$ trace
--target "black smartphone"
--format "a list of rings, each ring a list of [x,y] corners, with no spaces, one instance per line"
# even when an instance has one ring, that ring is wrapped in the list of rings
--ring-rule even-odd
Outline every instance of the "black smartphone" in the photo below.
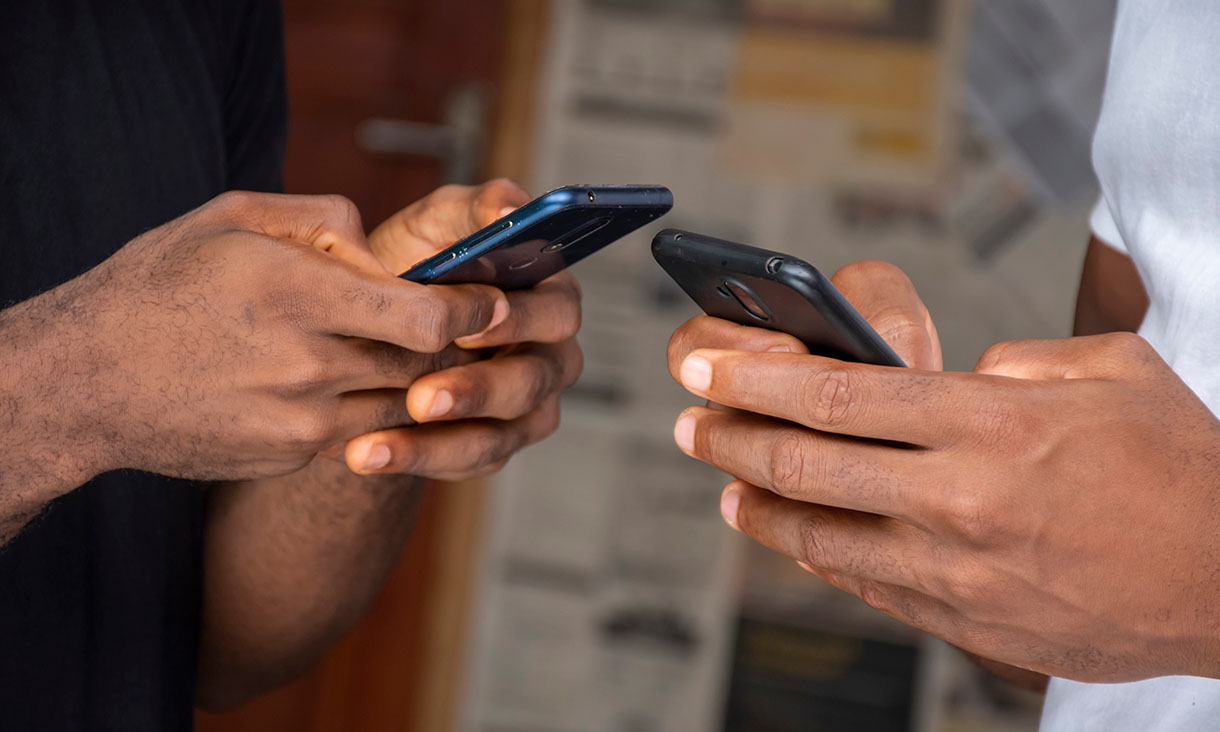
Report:
[[[654,258],[670,276],[708,315],[741,324],[784,332],[801,340],[812,353],[843,360],[898,367],[906,365],[901,359],[820,271],[796,257],[684,231],[669,229],[658,233],[651,244]]]
[[[526,289],[536,284],[667,213],[673,206],[673,195],[666,187],[650,185],[615,185],[611,186],[567,186],[548,193],[420,263],[402,275],[405,279],[425,284],[454,284],[471,283],[490,284],[505,290]]]

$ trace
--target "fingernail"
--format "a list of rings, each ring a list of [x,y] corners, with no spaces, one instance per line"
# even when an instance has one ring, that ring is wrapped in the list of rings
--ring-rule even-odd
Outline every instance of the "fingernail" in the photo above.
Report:
[[[436,392],[428,411],[428,416],[434,418],[442,416],[446,414],[453,408],[454,400],[452,394],[446,390],[441,389]]]
[[[501,209],[496,218],[501,219],[513,213],[517,209],[513,207],[506,207]]]
[[[790,347],[786,345],[779,345],[771,347],[766,352],[775,353],[790,353],[792,352]]]
[[[711,377],[711,364],[707,359],[697,356],[690,356],[683,362],[680,372],[681,381],[685,387],[697,392],[706,392],[710,385]]]
[[[674,438],[677,445],[685,452],[689,454],[693,453],[694,449],[694,445],[693,441],[696,421],[694,416],[690,415],[684,415],[679,418],[675,425],[674,432]]]
[[[508,316],[509,310],[507,299],[502,297],[496,301],[493,312],[493,315],[490,323],[484,332],[489,331],[505,321]]]
[[[736,530],[740,530],[737,523],[737,515],[741,499],[740,491],[737,488],[730,486],[723,492],[721,500],[721,510],[722,516],[728,525]]]
[[[815,569],[809,564],[802,561],[797,561],[797,565],[801,567],[804,570],[811,573],[816,574]]]
[[[369,472],[379,470],[385,467],[389,464],[391,457],[391,452],[387,445],[379,443],[371,448],[365,459],[362,469],[365,472]]]

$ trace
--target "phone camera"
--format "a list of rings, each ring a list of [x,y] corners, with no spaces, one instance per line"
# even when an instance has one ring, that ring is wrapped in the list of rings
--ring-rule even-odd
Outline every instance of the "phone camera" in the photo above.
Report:
[[[595,195],[593,191],[589,191],[588,194],[588,199],[590,203],[596,202],[595,201]]]
[[[771,274],[777,274],[782,268],[784,263],[782,257],[773,257],[766,262],[766,271]]]
[[[723,295],[727,294],[732,299],[753,318],[761,322],[769,322],[772,318],[767,310],[745,287],[734,282],[726,281],[717,287],[717,292]]]

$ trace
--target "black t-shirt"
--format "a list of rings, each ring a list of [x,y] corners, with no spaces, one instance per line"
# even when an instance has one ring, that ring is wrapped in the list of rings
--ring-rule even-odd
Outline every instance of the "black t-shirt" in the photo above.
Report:
[[[200,205],[225,189],[276,190],[279,186],[285,123],[281,22],[277,0],[14,0],[0,3],[0,306],[6,307],[66,281],[104,260],[130,239]],[[0,730],[170,730],[191,728],[200,601],[204,486],[135,472],[108,473],[54,502],[18,536],[0,549]]]

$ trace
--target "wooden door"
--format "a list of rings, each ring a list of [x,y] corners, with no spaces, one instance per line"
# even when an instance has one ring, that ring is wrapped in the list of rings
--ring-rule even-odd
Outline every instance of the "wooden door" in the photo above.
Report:
[[[442,124],[455,91],[475,88],[486,94],[488,133],[479,177],[523,176],[545,0],[284,0],[285,33],[291,113],[284,188],[293,193],[342,193],[357,202],[368,228],[445,182],[446,161],[431,156],[376,153],[359,144],[361,125],[372,119]],[[364,621],[305,677],[233,713],[196,715],[199,732],[441,731],[450,728],[459,686],[466,612],[479,536],[483,485],[477,484],[431,485],[425,494],[414,532],[383,593]]]

